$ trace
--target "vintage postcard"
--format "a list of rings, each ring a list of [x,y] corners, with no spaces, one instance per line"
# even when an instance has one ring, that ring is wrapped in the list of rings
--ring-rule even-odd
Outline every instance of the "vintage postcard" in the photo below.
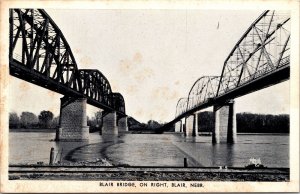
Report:
[[[299,192],[299,1],[95,1],[14,1],[3,0],[1,4],[1,162],[1,192],[8,193],[50,192],[55,193],[70,192],[74,193],[87,192],[242,192]]]

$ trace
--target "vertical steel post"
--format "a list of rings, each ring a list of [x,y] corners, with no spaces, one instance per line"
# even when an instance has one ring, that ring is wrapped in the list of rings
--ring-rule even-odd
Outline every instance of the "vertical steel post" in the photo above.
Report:
[[[50,151],[50,156],[49,165],[53,165],[54,163],[54,148],[52,147]]]

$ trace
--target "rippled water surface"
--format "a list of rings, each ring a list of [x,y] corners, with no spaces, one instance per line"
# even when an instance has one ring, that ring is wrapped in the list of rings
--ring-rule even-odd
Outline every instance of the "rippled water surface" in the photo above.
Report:
[[[289,167],[289,135],[238,135],[238,142],[232,145],[222,144],[212,145],[210,136],[200,136],[188,139],[178,134],[128,134],[122,135],[116,138],[103,138],[97,133],[91,133],[89,142],[59,142],[49,141],[55,137],[55,133],[19,132],[10,132],[9,137],[9,164],[26,163],[34,163],[42,161],[48,164],[51,146],[55,148],[56,152],[55,156],[56,160],[67,161],[93,161],[99,158],[105,158],[115,164],[127,164],[133,166],[183,166],[183,158],[187,157],[189,166],[234,166],[238,167],[248,165],[250,157],[260,158],[263,164],[269,167]]]

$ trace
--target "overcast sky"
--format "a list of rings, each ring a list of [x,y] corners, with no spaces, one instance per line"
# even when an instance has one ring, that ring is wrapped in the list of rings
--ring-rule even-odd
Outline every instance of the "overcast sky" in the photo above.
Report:
[[[176,105],[179,98],[187,96],[192,85],[199,77],[207,75],[221,75],[222,67],[225,59],[235,44],[255,19],[261,14],[263,10],[253,11],[191,10],[69,10],[47,9],[46,11],[62,31],[71,48],[79,68],[98,69],[106,76],[112,87],[113,92],[120,92],[125,100],[127,114],[142,122],[146,122],[151,119],[166,122],[174,118]],[[19,114],[23,111],[30,111],[37,114],[42,110],[51,110],[55,115],[59,115],[60,99],[61,95],[28,83],[10,76],[10,85],[9,112],[15,111]],[[266,113],[277,114],[289,114],[289,80],[275,86],[236,99],[236,112]],[[96,109],[89,106],[88,115],[92,116]]]

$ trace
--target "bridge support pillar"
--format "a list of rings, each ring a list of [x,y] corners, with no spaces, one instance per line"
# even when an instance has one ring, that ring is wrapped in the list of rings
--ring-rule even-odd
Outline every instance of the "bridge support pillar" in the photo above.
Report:
[[[194,133],[194,136],[198,136],[199,132],[197,131],[199,130],[198,127],[198,113],[195,113],[194,116],[194,131],[193,129]]]
[[[196,120],[196,114],[192,115],[191,115],[187,117],[186,116],[185,125],[185,136],[189,137],[194,136],[196,136],[196,131],[197,127]]]
[[[177,122],[175,124],[175,132],[182,132],[182,121],[181,120]]]
[[[214,130],[212,134],[212,142],[215,143],[235,143],[237,139],[236,128],[236,118],[234,106],[234,101],[233,100],[221,105],[215,105],[214,108],[215,126]]]
[[[60,114],[59,127],[56,132],[56,141],[85,141],[89,139],[89,127],[87,126],[86,105],[86,98],[76,98],[72,97],[64,96],[61,100]]]
[[[185,125],[181,119],[180,122],[180,126],[181,124],[180,129],[181,134],[182,133],[185,133]]]
[[[128,131],[128,127],[127,116],[123,117],[121,117],[118,121],[118,129],[120,133]]]
[[[118,135],[117,117],[117,116],[115,111],[112,112],[110,112],[103,116],[102,133],[102,135]]]

